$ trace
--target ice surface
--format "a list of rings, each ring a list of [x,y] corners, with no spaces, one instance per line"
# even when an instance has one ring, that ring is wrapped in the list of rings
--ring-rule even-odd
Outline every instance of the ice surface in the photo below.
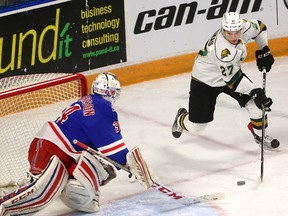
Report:
[[[120,215],[146,216],[150,215],[205,216],[255,216],[288,215],[288,167],[288,149],[287,145],[288,135],[288,104],[287,100],[288,90],[288,57],[278,57],[272,70],[267,75],[267,95],[273,99],[272,111],[269,115],[269,127],[267,131],[269,135],[279,139],[281,143],[281,152],[265,152],[264,159],[264,181],[260,182],[260,149],[247,129],[248,117],[247,111],[239,107],[237,102],[223,94],[219,96],[215,112],[215,119],[199,137],[185,132],[179,140],[172,137],[171,128],[176,112],[180,106],[187,107],[190,78],[190,73],[124,87],[120,98],[115,105],[118,111],[124,139],[129,149],[138,144],[148,165],[157,173],[160,182],[168,186],[179,193],[192,197],[217,192],[225,193],[225,199],[195,206],[184,206],[173,200],[163,194],[152,189],[145,191],[137,182],[130,183],[124,171],[118,171],[118,177],[106,186],[101,188],[101,212],[92,214],[86,214],[74,211],[64,206],[58,199],[49,206],[37,214],[43,216],[47,215],[70,216],[90,215],[109,216]],[[243,64],[243,71],[260,86],[262,85],[262,75],[255,66],[255,62]],[[237,187],[237,181],[246,181],[245,185]]]

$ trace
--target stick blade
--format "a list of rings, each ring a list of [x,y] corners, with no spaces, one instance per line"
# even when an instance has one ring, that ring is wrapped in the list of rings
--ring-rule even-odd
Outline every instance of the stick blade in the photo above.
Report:
[[[186,197],[186,200],[184,197],[182,201],[181,200],[182,204],[189,206],[189,205],[193,205],[205,203],[212,201],[214,201],[221,200],[225,198],[225,195],[222,193],[211,193],[213,194],[208,194],[193,198],[191,197]]]

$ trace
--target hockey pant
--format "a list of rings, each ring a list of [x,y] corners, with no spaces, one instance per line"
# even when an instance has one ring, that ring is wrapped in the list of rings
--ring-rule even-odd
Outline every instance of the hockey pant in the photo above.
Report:
[[[48,140],[36,138],[31,142],[30,147],[28,153],[28,158],[30,165],[30,172],[35,175],[40,173],[44,170],[52,156],[55,155],[62,161],[66,168],[69,174],[69,176],[72,176],[73,171],[77,165],[77,163],[74,158],[68,155],[58,147],[58,146]],[[80,152],[79,155],[81,154]]]

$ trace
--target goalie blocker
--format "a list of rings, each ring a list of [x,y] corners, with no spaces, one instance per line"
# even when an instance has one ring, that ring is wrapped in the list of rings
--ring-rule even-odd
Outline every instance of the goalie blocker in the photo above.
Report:
[[[158,178],[148,167],[142,156],[141,152],[138,146],[135,147],[127,153],[126,157],[127,159],[127,164],[132,175],[134,175],[141,185],[147,189],[149,189],[158,179]]]

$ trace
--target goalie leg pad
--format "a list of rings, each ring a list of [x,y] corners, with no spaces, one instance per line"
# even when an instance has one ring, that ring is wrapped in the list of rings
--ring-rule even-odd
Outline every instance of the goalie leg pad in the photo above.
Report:
[[[69,179],[67,184],[62,192],[60,197],[63,203],[70,208],[86,212],[98,212],[100,209],[99,202],[99,198],[100,192],[98,192],[94,193],[94,195],[87,190],[78,180],[74,179]]]
[[[137,179],[140,183],[143,186],[147,189],[148,189],[157,181],[158,177],[148,168],[146,163],[143,158],[139,148],[137,145],[136,147],[135,147],[127,153],[126,157],[127,159],[127,163],[130,169],[130,172],[134,175],[135,175]]]
[[[66,205],[74,209],[85,211],[93,212],[98,211],[99,207],[99,202],[94,200],[98,196],[99,188],[109,177],[109,173],[105,170],[103,166],[96,157],[89,153],[85,151],[83,151],[75,169],[73,172],[73,177],[76,179],[71,179],[61,194],[61,198]],[[90,206],[90,209],[87,207]]]
[[[92,191],[98,191],[100,186],[108,177],[109,179],[109,173],[105,170],[103,166],[96,157],[95,157],[91,154],[85,151],[83,151],[81,155],[78,163],[73,173],[74,178],[78,180],[87,190]]]
[[[38,179],[14,192],[3,197],[0,201],[2,208],[1,216],[4,215],[26,215],[35,213],[39,211],[48,205],[56,195],[62,191],[68,179],[68,172],[63,164],[57,156],[53,156],[50,160],[46,168],[40,175]]]

